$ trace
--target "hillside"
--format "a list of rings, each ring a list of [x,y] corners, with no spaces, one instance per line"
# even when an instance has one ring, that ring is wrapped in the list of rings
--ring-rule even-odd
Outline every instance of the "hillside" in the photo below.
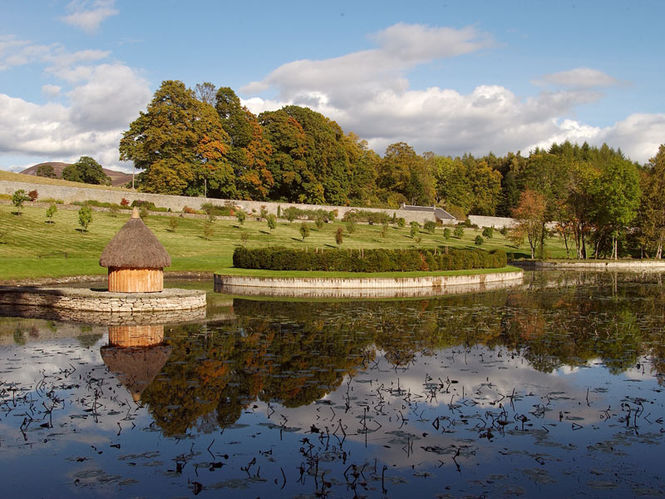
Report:
[[[36,176],[37,169],[43,165],[48,166],[52,166],[57,177],[58,178],[62,178],[62,171],[70,164],[62,162],[44,162],[32,166],[20,172],[23,174]],[[126,173],[108,169],[106,168],[102,168],[104,173],[111,178],[111,186],[123,186],[132,181],[132,175]]]

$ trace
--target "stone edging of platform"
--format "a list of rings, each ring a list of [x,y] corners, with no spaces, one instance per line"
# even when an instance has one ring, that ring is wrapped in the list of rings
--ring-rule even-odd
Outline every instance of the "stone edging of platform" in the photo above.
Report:
[[[441,275],[410,277],[367,277],[351,278],[305,277],[269,277],[247,276],[214,274],[215,289],[229,287],[245,287],[258,288],[287,289],[388,289],[401,290],[415,288],[428,288],[435,290],[456,286],[481,285],[488,283],[497,283],[510,281],[523,278],[523,270],[518,271],[462,275]]]
[[[111,293],[105,290],[99,290],[83,288],[57,287],[37,287],[23,286],[19,287],[1,286],[0,291],[0,304],[4,305],[24,307],[45,307],[63,310],[86,312],[137,314],[148,312],[161,312],[198,309],[206,306],[206,292],[201,290],[189,290],[173,288],[167,288],[157,293]]]

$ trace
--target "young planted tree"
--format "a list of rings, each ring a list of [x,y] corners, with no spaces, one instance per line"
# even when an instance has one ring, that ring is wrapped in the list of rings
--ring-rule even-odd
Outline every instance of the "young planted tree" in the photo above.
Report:
[[[302,237],[303,242],[307,236],[308,237],[310,234],[310,230],[309,225],[303,222],[301,225],[299,230]]]
[[[14,213],[20,216],[21,212],[20,210],[25,202],[30,200],[30,198],[23,189],[19,189],[13,193],[12,198],[12,204],[17,208],[17,212]]]
[[[418,235],[420,231],[420,225],[417,221],[412,221],[410,224],[410,234],[413,239],[415,239]]]
[[[81,207],[78,213],[78,220],[83,232],[87,232],[89,226],[92,222],[92,209],[86,205]]]
[[[55,214],[57,211],[57,207],[55,203],[51,203],[49,207],[46,211],[46,222],[50,224],[54,223],[52,219]]]
[[[277,219],[275,215],[273,214],[268,214],[266,218],[267,224],[270,231],[273,231],[276,227],[277,223]]]
[[[343,242],[343,232],[344,232],[342,227],[338,227],[335,236],[335,240],[337,245],[341,245]]]
[[[238,209],[236,213],[236,217],[238,221],[241,225],[243,225],[246,218],[246,213],[242,210]]]

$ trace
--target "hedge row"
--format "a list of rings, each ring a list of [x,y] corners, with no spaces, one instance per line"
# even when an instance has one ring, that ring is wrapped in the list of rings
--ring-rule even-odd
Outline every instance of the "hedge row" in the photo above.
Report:
[[[403,249],[399,250],[381,249],[326,249],[308,250],[279,247],[251,248],[239,247],[234,250],[233,259],[234,267],[241,268],[275,270],[339,271],[356,272],[426,271],[454,270],[503,267],[507,265],[506,253],[500,250],[489,252],[478,249],[467,250],[439,248],[435,249]]]

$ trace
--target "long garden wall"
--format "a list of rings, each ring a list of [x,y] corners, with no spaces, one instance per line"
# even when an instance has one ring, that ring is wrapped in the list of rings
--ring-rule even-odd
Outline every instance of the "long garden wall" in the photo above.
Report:
[[[113,203],[120,203],[124,198],[130,202],[137,200],[143,200],[152,202],[159,207],[167,208],[174,212],[181,212],[186,206],[195,209],[201,209],[203,204],[208,203],[222,206],[229,204],[239,207],[248,213],[259,213],[263,207],[268,213],[277,214],[278,206],[283,210],[291,206],[306,210],[322,209],[328,211],[337,210],[338,218],[342,218],[346,212],[360,209],[368,211],[386,213],[390,216],[403,217],[407,223],[414,221],[421,223],[435,219],[432,212],[421,212],[410,210],[348,207],[340,206],[301,204],[297,203],[232,200],[144,193],[128,190],[117,190],[30,183],[22,182],[0,181],[0,194],[11,194],[18,189],[22,189],[26,191],[37,190],[40,199],[52,198],[68,203],[90,200]],[[456,223],[455,219],[449,223]]]

